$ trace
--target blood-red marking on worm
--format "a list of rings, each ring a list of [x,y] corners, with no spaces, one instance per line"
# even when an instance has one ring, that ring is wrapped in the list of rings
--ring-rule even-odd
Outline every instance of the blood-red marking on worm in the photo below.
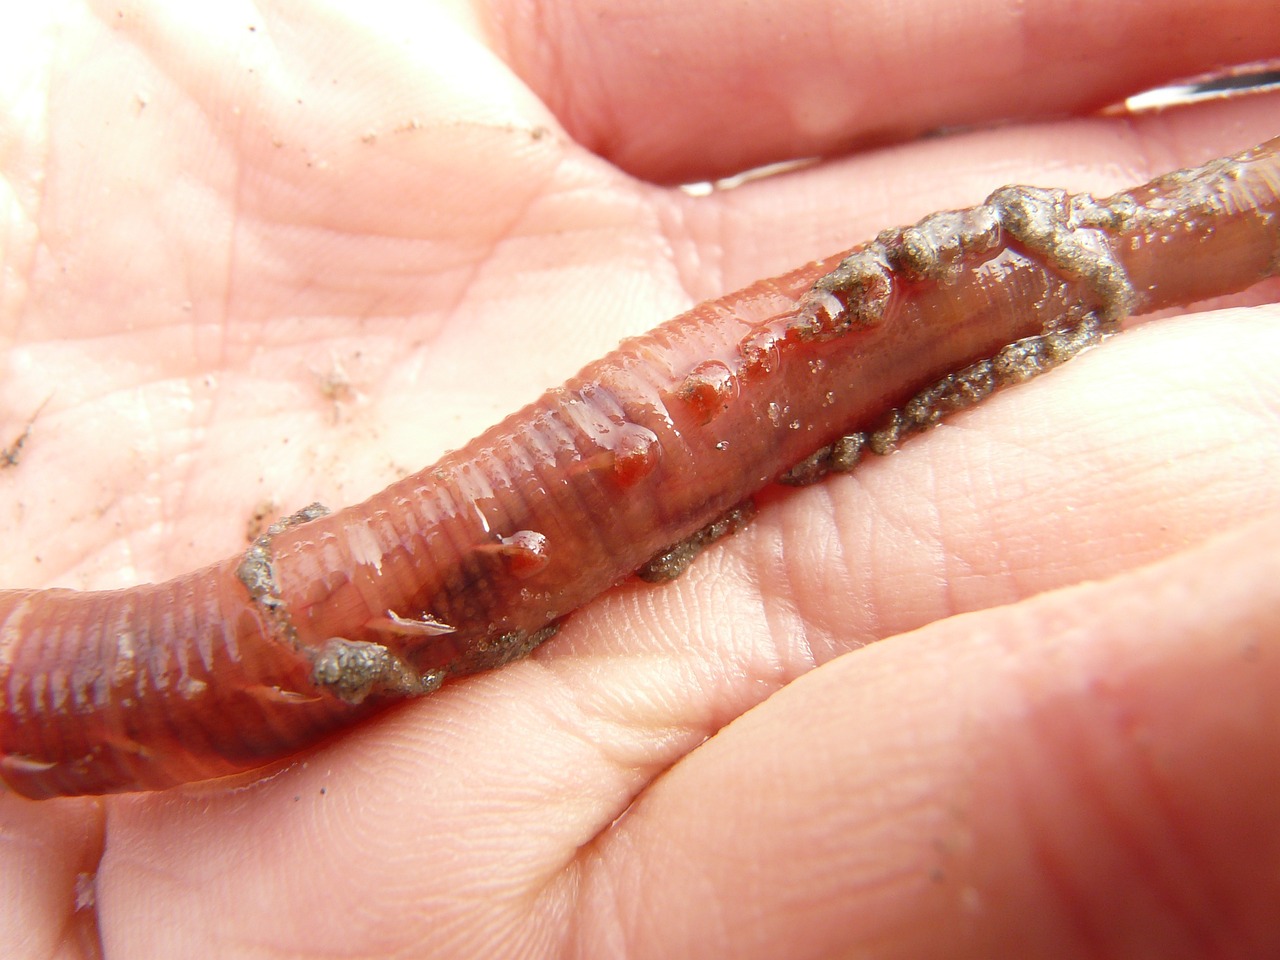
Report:
[[[509,536],[501,537],[497,543],[481,545],[475,549],[500,559],[512,576],[519,578],[528,578],[540,572],[549,562],[547,539],[544,535],[536,531],[520,530]]]
[[[727,365],[720,361],[712,360],[698,364],[683,380],[676,392],[677,398],[689,405],[700,423],[706,425],[726,410],[737,395],[737,379]]]
[[[151,789],[244,770],[294,752],[398,698],[428,693],[445,680],[521,657],[549,635],[558,620],[633,570],[658,579],[675,577],[701,546],[746,522],[753,492],[777,479],[803,483],[854,464],[864,448],[885,453],[913,431],[1064,361],[1110,332],[1122,316],[1237,291],[1280,271],[1280,139],[1104,200],[1038,188],[1006,187],[975,209],[937,214],[855,249],[696,308],[614,352],[458,451],[357,506],[332,514],[315,505],[268,529],[245,554],[164,584],[100,593],[18,590],[0,592],[0,776],[29,798]]]

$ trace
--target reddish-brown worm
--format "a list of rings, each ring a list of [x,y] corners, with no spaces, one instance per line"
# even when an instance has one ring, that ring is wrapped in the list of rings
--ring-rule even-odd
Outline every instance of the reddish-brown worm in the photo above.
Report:
[[[244,554],[166,583],[116,591],[14,590],[0,592],[0,774],[12,790],[31,798],[155,789],[249,769],[291,754],[397,699],[432,692],[444,679],[493,667],[529,652],[568,613],[635,571],[653,580],[674,578],[701,546],[746,520],[752,494],[774,481],[805,482],[851,466],[864,447],[877,452],[1004,386],[1026,380],[1097,342],[1129,315],[1235,292],[1280,272],[1280,144],[1280,139],[1102,200],[1052,189],[1005,187],[974,208],[931,215],[912,227],[884,232],[873,242],[702,305],[631,341],[457,451],[361,504],[331,514],[315,505],[275,525]]]

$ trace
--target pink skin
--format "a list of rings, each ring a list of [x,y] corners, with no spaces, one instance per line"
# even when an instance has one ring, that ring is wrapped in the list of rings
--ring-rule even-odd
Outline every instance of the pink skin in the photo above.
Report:
[[[1280,329],[1274,282],[1235,301],[1253,307],[1150,324],[844,478],[776,498],[753,524],[666,588],[628,584],[581,611],[535,659],[454,685],[262,777],[146,796],[36,804],[0,797],[0,942],[5,956],[82,956],[99,936],[108,955],[737,956],[1109,956],[1275,955],[1280,649],[1277,387]],[[1,470],[4,585],[106,587],[168,576],[239,550],[256,504],[351,503],[457,444],[613,344],[698,300],[1015,181],[1107,192],[1274,135],[1280,100],[1266,96],[1131,119],[1048,121],[854,155],[703,199],[628,178],[687,179],[881,136],[891,103],[898,132],[1010,113],[1053,117],[1210,64],[1275,56],[1280,10],[1172,2],[1133,14],[1123,57],[1085,30],[1102,12],[1044,2],[1007,23],[1005,3],[903,48],[904,24],[861,23],[853,47],[829,42],[839,4],[797,6],[683,5],[618,26],[596,9],[544,10],[540,32],[494,5],[479,24],[460,8],[379,14],[337,10],[239,12],[215,24],[171,4],[75,13],[55,32],[11,22],[0,156],[9,200],[1,302],[0,445],[8,444],[47,397],[16,467]],[[964,59],[977,30],[992,38],[979,63]],[[735,83],[750,70],[773,81],[743,95]],[[691,77],[679,97],[652,78]]]

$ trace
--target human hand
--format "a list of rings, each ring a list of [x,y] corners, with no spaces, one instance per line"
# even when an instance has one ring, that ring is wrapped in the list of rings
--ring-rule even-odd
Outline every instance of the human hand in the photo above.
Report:
[[[107,956],[885,955],[1275,954],[1277,644],[1276,307],[1269,305],[1150,324],[841,478],[776,497],[748,530],[717,546],[672,586],[625,585],[581,611],[532,660],[451,685],[271,772],[153,795],[35,803],[0,797],[0,940],[6,956],[87,955],[99,938]],[[1,159],[7,191],[0,446],[31,433],[4,470],[4,586],[110,587],[170,576],[241,550],[254,514],[352,502],[430,461],[612,345],[699,300],[1017,181],[1108,192],[1274,135],[1277,98],[1257,97],[1132,118],[1060,120],[1171,76],[1274,55],[1280,12],[1173,2],[1126,11],[994,6],[956,24],[937,11],[858,13],[844,5],[610,4],[570,10],[448,6],[246,10],[158,4],[68,12],[55,31],[9,14]],[[832,160],[702,197],[662,186],[816,153]],[[1011,115],[1028,122],[886,149],[853,147]],[[1274,283],[1236,302],[1273,302]]]

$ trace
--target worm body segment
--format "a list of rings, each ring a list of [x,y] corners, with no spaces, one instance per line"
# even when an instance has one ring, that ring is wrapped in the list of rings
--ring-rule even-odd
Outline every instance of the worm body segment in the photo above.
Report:
[[[746,522],[751,494],[774,481],[806,482],[852,465],[863,449],[886,453],[911,432],[1068,359],[1114,330],[1123,316],[1237,291],[1280,271],[1280,139],[1102,200],[1042,188],[1004,187],[977,208],[934,214],[913,227],[883,232],[874,242],[699,306],[616,350],[461,449],[361,504],[331,514],[315,505],[273,526],[243,555],[163,584],[109,592],[0,590],[0,775],[12,790],[32,798],[161,788],[247,769],[293,753],[395,700],[432,691],[445,679],[500,665],[533,649],[568,613],[635,571],[658,580],[676,576],[700,546]]]

